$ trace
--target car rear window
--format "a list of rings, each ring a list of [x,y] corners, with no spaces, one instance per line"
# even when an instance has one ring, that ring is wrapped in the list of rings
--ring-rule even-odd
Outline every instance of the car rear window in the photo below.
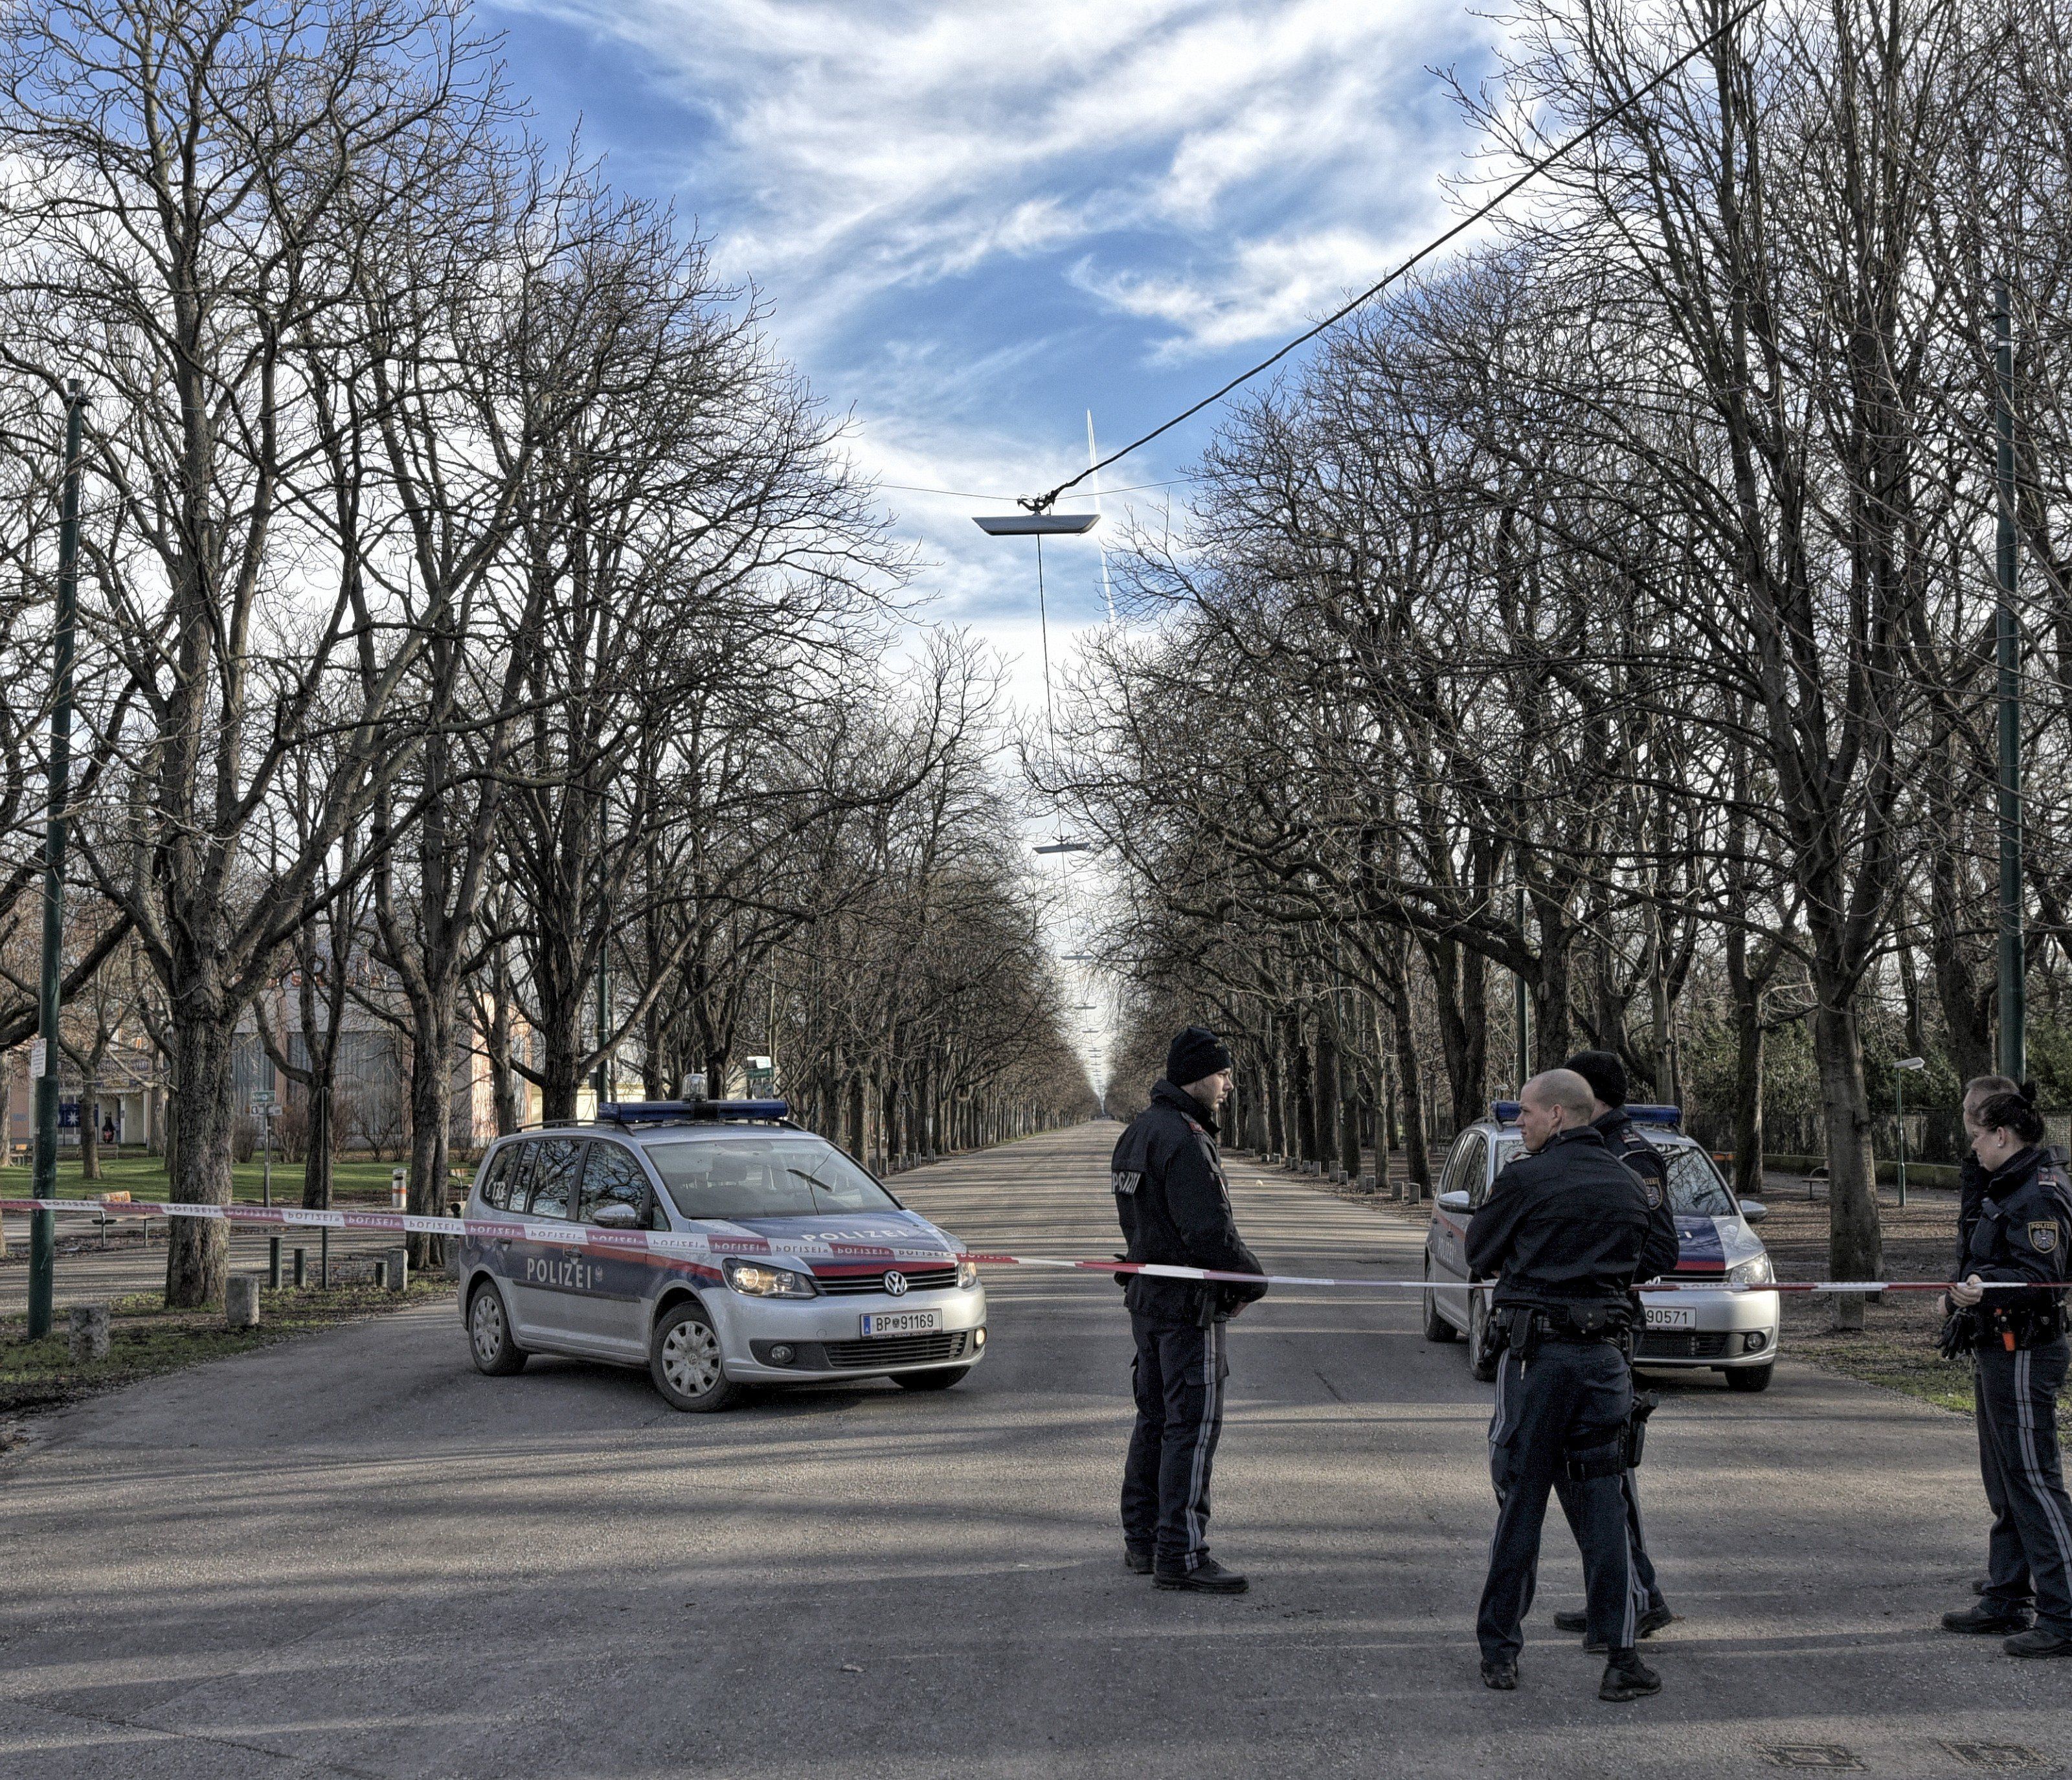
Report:
[[[1689,1144],[1657,1144],[1667,1160],[1671,1209],[1679,1215],[1733,1217],[1737,1209],[1733,1197],[1705,1152]],[[1513,1136],[1497,1139],[1496,1160],[1498,1171],[1523,1153],[1521,1139]]]
[[[525,1215],[534,1219],[565,1219],[570,1216],[575,1182],[585,1145],[579,1140],[557,1138],[536,1141],[534,1146],[536,1159]]]
[[[853,1162],[828,1145],[808,1137],[649,1142],[644,1149],[679,1213],[688,1219],[719,1219],[895,1210],[898,1203]]]

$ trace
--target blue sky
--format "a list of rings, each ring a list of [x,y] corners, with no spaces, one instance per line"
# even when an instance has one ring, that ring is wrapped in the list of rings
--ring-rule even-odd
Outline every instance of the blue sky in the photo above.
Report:
[[[887,489],[883,499],[923,557],[923,622],[971,626],[1008,658],[1016,702],[1033,713],[1042,698],[1034,557],[1026,541],[987,540],[970,521],[1084,467],[1089,408],[1104,451],[1148,431],[1366,286],[1453,217],[1441,182],[1465,168],[1474,145],[1433,68],[1481,76],[1496,27],[1451,0],[521,0],[490,9],[545,134],[576,128],[623,187],[673,202],[709,237],[722,272],[760,290],[776,341],[832,408],[853,416],[848,449],[880,482],[1002,495],[997,503]],[[1045,550],[1053,661],[1068,659],[1075,632],[1104,622],[1100,553],[1090,541],[1059,541]],[[1032,861],[1058,897],[1046,927],[1060,954],[1083,948],[1103,881],[1098,861],[1050,856]],[[1211,436],[1211,413],[1104,475],[1116,491],[1181,476]],[[1085,1044],[1096,1082],[1116,1016],[1111,985],[1070,968],[1071,1000],[1096,1002]],[[1169,501],[1184,526],[1184,486],[1121,495],[1104,503],[1111,534]]]
[[[882,481],[1011,495],[1050,485],[1083,465],[1089,407],[1104,450],[1127,441],[1261,356],[1451,218],[1440,183],[1473,146],[1431,68],[1482,71],[1494,26],[1447,0],[525,0],[487,9],[549,135],[576,127],[623,187],[673,201],[712,240],[722,269],[763,291],[777,341],[832,406],[853,414],[849,448]],[[1040,697],[1030,547],[985,540],[968,517],[985,503],[888,491],[885,499],[928,560],[919,584],[935,620],[974,625],[1018,659],[1017,692]],[[1054,652],[1102,613],[1098,552],[1086,544],[1046,549]],[[1208,416],[1106,475],[1111,488],[1180,475],[1207,437]],[[1119,506],[1181,497],[1182,487],[1108,502],[1112,527]]]

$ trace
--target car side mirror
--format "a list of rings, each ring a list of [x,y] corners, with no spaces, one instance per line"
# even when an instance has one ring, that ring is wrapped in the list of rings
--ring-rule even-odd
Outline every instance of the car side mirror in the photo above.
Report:
[[[1444,1192],[1439,1194],[1434,1202],[1437,1209],[1453,1214],[1468,1214],[1471,1210],[1470,1195],[1467,1191],[1457,1190]]]
[[[611,1202],[597,1208],[590,1221],[597,1227],[619,1230],[633,1230],[641,1227],[642,1222],[639,1209],[622,1202]]]
[[[1762,1223],[1767,1217],[1767,1207],[1763,1202],[1745,1198],[1741,1201],[1741,1208],[1745,1221],[1752,1225]]]

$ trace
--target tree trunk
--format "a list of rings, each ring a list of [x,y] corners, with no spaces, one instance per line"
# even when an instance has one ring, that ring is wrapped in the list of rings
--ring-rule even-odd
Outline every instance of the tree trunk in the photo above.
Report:
[[[1339,1052],[1327,1017],[1319,1015],[1316,1046],[1316,1125],[1318,1147],[1315,1159],[1326,1177],[1337,1168],[1338,1111],[1341,1091]]]
[[[1766,1146],[1763,1078],[1766,1038],[1757,995],[1736,993],[1733,1011],[1736,1048],[1733,1141],[1735,1160],[1735,1190],[1740,1196],[1761,1198],[1763,1189],[1763,1153]]]
[[[234,1031],[232,1024],[196,1021],[175,1028],[176,1071],[180,1090],[170,1196],[174,1203],[225,1206],[231,1201]],[[192,1309],[222,1298],[227,1262],[227,1226],[220,1221],[176,1216],[169,1221],[166,1295],[168,1309]]]
[[[409,1215],[426,1217],[442,1215],[446,1186],[452,1103],[453,995],[434,993],[413,1011],[413,1038],[409,1087],[411,1145],[407,1199]],[[406,1239],[412,1268],[437,1268],[445,1264],[444,1241],[440,1238],[414,1231]]]
[[[1293,1091],[1297,1159],[1305,1164],[1316,1161],[1319,1154],[1315,1100],[1309,1047],[1299,1025],[1291,1020],[1290,1026],[1296,1036],[1290,1050]]]
[[[335,1147],[335,1053],[333,1048],[331,1064],[307,1088],[309,1112],[302,1203],[305,1209],[329,1210],[333,1185]]]
[[[1839,1280],[1878,1278],[1882,1264],[1881,1225],[1875,1194],[1869,1108],[1858,1029],[1852,1009],[1825,997],[1813,1014],[1813,1046],[1821,1085],[1827,1149],[1831,1276]],[[1843,1294],[1834,1301],[1834,1327],[1849,1330],[1862,1327],[1864,1301],[1861,1294]]]
[[[1413,1204],[1430,1194],[1432,1185],[1429,1145],[1424,1117],[1424,1094],[1413,1030],[1406,998],[1392,1004],[1392,1022],[1394,1030],[1396,1071],[1403,1124],[1403,1141],[1408,1176],[1407,1201]]]

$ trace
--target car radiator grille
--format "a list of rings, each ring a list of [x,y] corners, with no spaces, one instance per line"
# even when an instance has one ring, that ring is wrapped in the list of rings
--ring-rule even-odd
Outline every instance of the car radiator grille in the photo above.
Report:
[[[1642,1336],[1635,1356],[1639,1361],[1651,1359],[1716,1359],[1725,1356],[1729,1339],[1729,1333],[1712,1331],[1650,1330]]]
[[[909,1291],[939,1290],[956,1287],[959,1271],[955,1264],[943,1266],[901,1266],[874,1268],[869,1272],[850,1275],[818,1274],[816,1280],[822,1293],[829,1295],[886,1294],[885,1279],[890,1271],[903,1274]]]
[[[911,1336],[827,1342],[824,1346],[829,1367],[843,1370],[873,1370],[886,1367],[950,1362],[964,1357],[971,1338],[968,1330]]]

